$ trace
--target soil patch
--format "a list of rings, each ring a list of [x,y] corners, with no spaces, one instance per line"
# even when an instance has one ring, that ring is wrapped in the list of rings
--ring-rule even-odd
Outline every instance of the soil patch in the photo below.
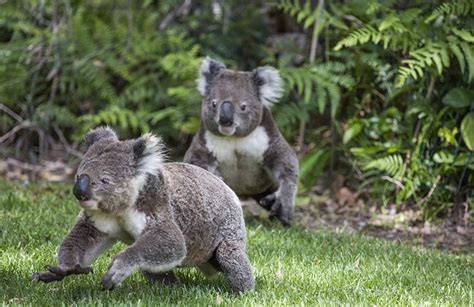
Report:
[[[347,203],[332,199],[328,196],[321,196],[315,194],[300,200],[295,209],[294,222],[305,229],[316,231],[321,230],[329,230],[337,232],[343,232],[358,233],[387,240],[402,241],[411,244],[455,252],[468,253],[474,252],[474,227],[470,217],[471,213],[466,211],[465,218],[459,221],[447,220],[435,223],[423,222],[420,213],[412,210],[406,210],[398,212],[393,208],[381,209],[367,208],[357,205],[351,205]],[[263,218],[267,218],[269,214],[254,201],[246,200],[243,204],[246,214]]]

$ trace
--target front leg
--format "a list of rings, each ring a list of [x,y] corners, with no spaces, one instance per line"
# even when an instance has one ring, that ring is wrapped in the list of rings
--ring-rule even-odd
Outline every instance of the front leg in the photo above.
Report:
[[[53,281],[58,281],[69,275],[76,274],[86,274],[92,272],[89,266],[95,259],[98,255],[113,245],[115,241],[107,235],[96,228],[91,220],[81,212],[74,227],[61,244],[58,254],[58,266],[47,265],[47,272],[37,272],[33,274],[33,279],[47,283]]]
[[[130,246],[114,257],[112,262],[102,280],[103,287],[107,290],[111,290],[118,286],[131,274],[137,270],[142,270],[155,273],[168,271],[177,266],[182,262],[186,255],[186,250],[184,237],[176,224],[172,221],[163,219],[148,226],[134,244]]]
[[[286,226],[290,226],[292,221],[295,201],[297,191],[298,175],[298,161],[295,154],[288,144],[275,145],[266,155],[264,161],[265,165],[278,183],[278,188],[275,192],[268,195],[261,199],[259,202],[262,206],[270,210],[270,215],[275,216]]]
[[[200,167],[212,173],[218,177],[222,179],[222,177],[218,169],[218,162],[217,160],[208,149],[206,146],[206,141],[204,137],[204,133],[203,129],[200,129],[193,139],[191,144],[184,157],[183,162],[195,165]]]

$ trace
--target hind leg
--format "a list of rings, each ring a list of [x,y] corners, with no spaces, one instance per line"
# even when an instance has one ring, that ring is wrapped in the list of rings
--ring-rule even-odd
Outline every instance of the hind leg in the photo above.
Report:
[[[228,280],[233,291],[237,293],[245,291],[254,290],[255,286],[255,281],[250,264],[245,249],[245,241],[242,239],[225,239],[219,246],[216,251],[216,259],[225,276]]]
[[[173,271],[161,272],[154,273],[156,272],[143,271],[143,274],[147,280],[151,283],[162,283],[166,285],[168,285],[180,283],[179,279]]]

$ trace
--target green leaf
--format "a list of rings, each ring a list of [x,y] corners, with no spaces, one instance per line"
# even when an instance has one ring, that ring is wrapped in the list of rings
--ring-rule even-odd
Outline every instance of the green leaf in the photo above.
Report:
[[[362,129],[363,125],[359,122],[355,122],[344,132],[343,139],[343,144],[347,144],[348,142],[359,134]]]
[[[474,103],[474,95],[473,91],[467,89],[462,87],[458,87],[453,89],[452,89],[443,97],[442,102],[446,105],[450,106],[454,108],[461,108],[470,106],[473,101]]]
[[[453,33],[457,35],[464,40],[468,42],[473,43],[474,41],[474,36],[470,33],[469,32],[462,29],[452,28]]]
[[[383,19],[378,28],[380,30],[378,31],[383,31],[391,27],[396,23],[400,21],[398,16],[394,14],[390,14],[390,15]]]
[[[318,178],[321,174],[324,169],[329,158],[329,151],[326,149],[315,148],[305,155],[300,163],[300,175],[301,181],[305,187],[309,188],[313,186]]]
[[[461,124],[461,133],[464,141],[469,150],[474,151],[474,112],[471,112],[466,115]]]

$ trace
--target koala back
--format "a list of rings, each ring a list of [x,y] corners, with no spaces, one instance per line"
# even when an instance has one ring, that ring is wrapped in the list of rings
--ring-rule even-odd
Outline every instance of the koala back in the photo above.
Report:
[[[192,266],[200,264],[211,257],[212,253],[222,240],[229,236],[245,241],[246,231],[240,201],[234,192],[221,180],[209,172],[199,167],[184,163],[164,163],[159,169],[159,175],[154,178],[149,179],[137,200],[137,208],[150,216],[158,215],[158,221],[163,215],[174,220],[186,239],[187,257],[183,265]]]

